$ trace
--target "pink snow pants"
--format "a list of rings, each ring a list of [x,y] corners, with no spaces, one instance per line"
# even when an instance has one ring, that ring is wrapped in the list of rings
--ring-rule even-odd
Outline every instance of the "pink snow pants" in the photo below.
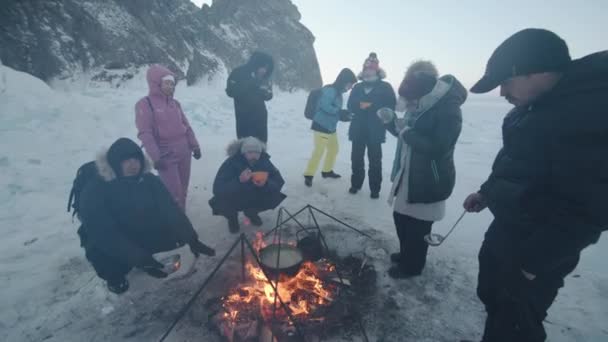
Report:
[[[186,202],[191,170],[191,166],[192,152],[186,139],[179,142],[173,143],[167,146],[159,146],[161,154],[161,158],[165,163],[165,168],[159,171],[159,176],[166,187],[179,206],[185,211],[186,206]]]

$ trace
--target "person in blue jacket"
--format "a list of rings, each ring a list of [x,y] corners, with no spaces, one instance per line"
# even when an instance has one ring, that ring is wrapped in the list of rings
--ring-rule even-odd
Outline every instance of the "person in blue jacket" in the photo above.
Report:
[[[342,109],[343,101],[343,94],[349,91],[358,80],[352,70],[346,68],[341,70],[335,82],[322,88],[316,112],[313,118],[311,128],[314,132],[314,148],[310,159],[304,173],[305,184],[310,187],[323,155],[325,154],[325,159],[322,170],[322,178],[340,178],[341,176],[334,172],[334,168],[339,148],[338,140],[336,131],[339,120],[345,121],[349,121],[350,113],[346,110]]]

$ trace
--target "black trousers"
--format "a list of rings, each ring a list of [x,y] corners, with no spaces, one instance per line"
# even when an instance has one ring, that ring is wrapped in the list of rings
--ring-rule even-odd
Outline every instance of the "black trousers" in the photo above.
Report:
[[[563,280],[566,275],[575,269],[580,257],[577,255],[566,261],[557,269],[542,275],[538,275],[534,280],[529,280],[524,277],[519,267],[513,265],[498,257],[489,243],[485,240],[479,253],[479,269],[477,295],[485,306],[487,315],[482,342],[540,342],[545,341],[547,336],[543,325],[543,321],[559,290],[564,284]]]
[[[236,115],[236,128],[237,138],[240,139],[245,138],[250,136],[255,137],[262,141],[262,142],[267,143],[268,139],[267,114],[263,115],[251,115],[250,116],[248,112],[247,115]]]
[[[371,193],[379,193],[381,188],[382,178],[382,143],[369,143],[364,140],[352,140],[351,163],[352,167],[351,186],[356,189],[361,189],[365,178],[365,156],[366,148],[369,164],[369,170],[368,174],[369,178],[369,185]]]
[[[244,212],[247,214],[252,214],[274,209],[280,205],[280,204],[286,197],[285,195],[279,192],[269,192],[257,191],[252,193],[245,193],[237,195],[222,197],[224,196],[215,196],[209,201],[213,214],[227,217],[234,217],[240,212]]]
[[[425,267],[428,249],[428,245],[424,240],[424,236],[431,232],[433,222],[420,220],[409,216],[393,212],[394,220],[400,244],[400,254],[401,256],[399,265],[404,272],[414,274],[420,274]]]
[[[86,248],[86,257],[94,268],[99,277],[111,283],[121,282],[132,269],[129,265],[111,256],[106,255],[93,247]]]

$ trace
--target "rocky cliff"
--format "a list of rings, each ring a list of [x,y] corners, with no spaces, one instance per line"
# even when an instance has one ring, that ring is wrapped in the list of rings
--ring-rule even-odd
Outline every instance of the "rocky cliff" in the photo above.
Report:
[[[162,63],[174,70],[190,84],[213,77],[224,70],[228,71],[245,62],[251,52],[255,50],[265,51],[275,56],[276,70],[273,78],[276,85],[285,90],[300,88],[311,89],[322,84],[317,58],[313,47],[314,35],[300,23],[300,13],[290,0],[214,0],[213,5],[199,8],[187,0],[4,0],[0,10],[0,57],[4,64],[18,70],[27,72],[46,81],[84,76],[102,82],[110,82],[118,86],[151,63]]]

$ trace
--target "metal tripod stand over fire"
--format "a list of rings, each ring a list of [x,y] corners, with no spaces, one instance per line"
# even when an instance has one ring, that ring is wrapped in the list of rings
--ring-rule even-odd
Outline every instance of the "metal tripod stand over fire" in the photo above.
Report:
[[[240,245],[241,249],[241,272],[242,280],[246,282],[246,250],[249,251],[256,265],[263,271],[264,279],[272,289],[274,293],[274,299],[271,326],[277,318],[277,309],[280,307],[287,316],[295,331],[295,336],[298,340],[306,342],[307,340],[300,323],[295,319],[292,310],[285,302],[285,298],[281,298],[279,291],[280,279],[278,272],[269,272],[269,265],[264,265],[252,243],[243,232],[237,239],[215,268],[205,280],[199,289],[185,306],[180,311],[172,324],[161,338],[161,342],[165,340],[177,324],[191,308],[196,299],[210,282],[238,246]],[[307,205],[292,215],[284,208],[280,208],[277,218],[276,225],[273,229],[264,234],[264,237],[273,236],[273,245],[281,246],[282,231],[287,223],[294,221],[300,228],[297,233],[314,230],[318,236],[326,256],[329,251],[329,249],[316,217],[315,213],[322,215],[356,232],[361,235],[371,238],[368,234],[359,230],[327,213],[316,208],[310,205]],[[297,216],[307,211],[315,226],[306,228],[297,218]],[[359,329],[365,341],[368,341],[367,334],[360,317],[357,313],[356,317]],[[335,264],[335,269],[339,282],[342,286],[346,286],[342,274]],[[281,247],[276,251],[276,270],[281,264]],[[276,341],[274,333],[270,340]]]

